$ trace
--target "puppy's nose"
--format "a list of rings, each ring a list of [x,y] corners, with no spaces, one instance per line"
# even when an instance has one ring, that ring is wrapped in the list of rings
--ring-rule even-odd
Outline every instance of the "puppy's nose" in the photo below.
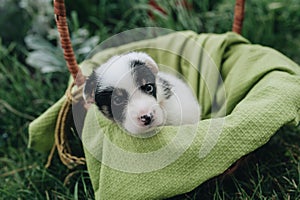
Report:
[[[153,115],[151,112],[150,114],[142,115],[140,118],[141,121],[145,126],[151,124],[153,120]]]

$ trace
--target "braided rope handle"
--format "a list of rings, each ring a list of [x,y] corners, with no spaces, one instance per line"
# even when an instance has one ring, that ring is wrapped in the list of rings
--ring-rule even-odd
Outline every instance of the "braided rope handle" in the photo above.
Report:
[[[237,33],[240,34],[241,34],[243,24],[244,14],[245,0],[236,0],[236,2],[234,12],[234,20],[232,28],[232,31]]]
[[[64,51],[64,57],[67,63],[67,66],[74,80],[76,85],[79,87],[80,86],[84,83],[85,79],[79,67],[78,66],[72,46],[67,22],[65,5],[64,0],[54,0],[54,9],[55,19],[58,31],[60,35],[60,39],[61,45]]]

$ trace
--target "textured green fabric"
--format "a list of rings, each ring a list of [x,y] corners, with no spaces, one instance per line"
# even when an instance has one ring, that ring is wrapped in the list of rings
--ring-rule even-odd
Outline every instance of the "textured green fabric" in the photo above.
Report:
[[[171,34],[154,39],[137,42],[105,50],[101,52],[82,64],[83,69],[91,63],[96,63],[100,64],[113,55],[128,51],[144,51],[151,55],[161,66],[168,66],[183,75],[195,92],[202,107],[203,119],[197,125],[171,126],[165,127],[156,135],[150,138],[137,138],[128,135],[115,124],[104,118],[94,105],[89,109],[85,121],[82,136],[88,168],[95,192],[96,199],[161,199],[190,191],[205,181],[223,172],[233,163],[241,157],[251,152],[267,142],[272,135],[281,127],[286,124],[298,124],[300,116],[300,70],[299,66],[275,50],[269,48],[251,44],[240,36],[233,33],[219,34],[198,34],[188,31]],[[46,124],[33,123],[30,128],[31,146],[36,149],[43,150],[40,146],[45,145],[46,141],[43,137],[47,135],[49,142],[53,136],[38,126],[46,126],[51,127],[50,123]],[[42,116],[38,121],[47,120],[46,116]],[[57,109],[51,108],[53,113],[57,113]]]
[[[118,127],[102,117],[95,107],[90,109],[86,118],[83,134],[83,141],[89,170],[97,199],[161,199],[190,191],[208,179],[222,173],[236,160],[267,142],[272,135],[284,124],[299,121],[300,95],[300,70],[298,66],[279,53],[269,48],[248,44],[246,40],[237,35],[230,33],[222,35],[200,35],[190,32],[185,32],[166,36],[153,40],[144,41],[123,46],[103,52],[94,58],[94,61],[101,60],[109,55],[125,51],[138,49],[147,52],[160,64],[172,67],[184,75],[197,94],[203,108],[204,118],[209,118],[213,106],[212,101],[215,105],[214,113],[217,117],[200,121],[197,128],[193,126],[166,127],[157,135],[151,138],[144,139],[131,137],[122,131]],[[224,83],[224,91],[218,81],[219,73],[221,73]],[[191,64],[201,69],[201,80],[198,74]],[[168,153],[160,152],[167,145]],[[189,63],[182,59],[178,55],[187,58]],[[164,50],[172,48],[172,53]],[[203,54],[201,46],[206,50]],[[223,116],[226,109],[227,115]]]
[[[32,122],[30,123],[29,128],[29,140],[28,147],[36,150],[40,152],[47,152],[52,148],[54,141],[54,133],[56,122],[58,115],[60,109],[62,105],[66,98],[63,96],[60,100],[53,105],[46,111],[40,116]]]

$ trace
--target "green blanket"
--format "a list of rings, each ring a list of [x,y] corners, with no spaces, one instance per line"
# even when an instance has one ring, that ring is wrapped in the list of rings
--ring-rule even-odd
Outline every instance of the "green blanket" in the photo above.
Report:
[[[95,193],[96,199],[162,199],[190,191],[205,181],[223,172],[232,164],[241,157],[251,152],[267,142],[274,133],[285,124],[297,124],[300,119],[300,70],[299,66],[275,50],[269,48],[251,44],[240,36],[233,33],[219,34],[197,34],[193,32],[187,31],[172,34],[108,49],[101,52],[82,64],[83,69],[91,67],[90,63],[100,64],[113,55],[128,51],[144,51],[151,55],[161,67],[166,66],[173,69],[183,75],[193,89],[202,107],[203,119],[196,125],[173,126],[163,127],[160,133],[150,138],[137,138],[128,135],[117,126],[102,116],[94,105],[90,108],[85,119],[82,137],[88,169]],[[30,137],[29,146],[40,151],[48,151],[53,143],[53,129],[58,109],[64,101],[64,97],[31,124],[29,129]]]

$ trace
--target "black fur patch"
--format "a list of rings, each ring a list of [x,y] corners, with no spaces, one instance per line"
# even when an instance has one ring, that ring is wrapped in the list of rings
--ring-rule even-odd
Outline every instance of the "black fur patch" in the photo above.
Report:
[[[94,92],[96,87],[97,81],[96,74],[94,70],[92,73],[87,79],[85,83],[84,92],[85,95],[87,100],[92,99],[94,99]]]
[[[113,116],[111,106],[111,97],[113,92],[113,88],[106,88],[106,89],[99,91],[96,90],[95,97],[95,102],[101,112],[108,118],[113,120]]]
[[[109,87],[102,90],[96,92],[95,96],[95,100],[96,104],[101,112],[107,117],[112,120],[122,123],[124,120],[124,111],[128,103],[128,100],[129,96],[126,90],[118,88]]]
[[[169,99],[172,95],[172,90],[171,92],[172,86],[167,80],[166,80],[160,77],[159,76],[159,80],[158,80],[160,83],[163,89],[163,93],[166,99]]]
[[[156,87],[155,83],[156,81],[156,77],[150,69],[145,65],[147,64],[139,60],[135,60],[131,62],[132,73],[132,77],[133,75],[135,81],[138,88],[147,94],[151,95],[156,98]],[[152,92],[151,93],[147,92],[146,87],[147,89],[147,85],[151,85],[153,88]]]

